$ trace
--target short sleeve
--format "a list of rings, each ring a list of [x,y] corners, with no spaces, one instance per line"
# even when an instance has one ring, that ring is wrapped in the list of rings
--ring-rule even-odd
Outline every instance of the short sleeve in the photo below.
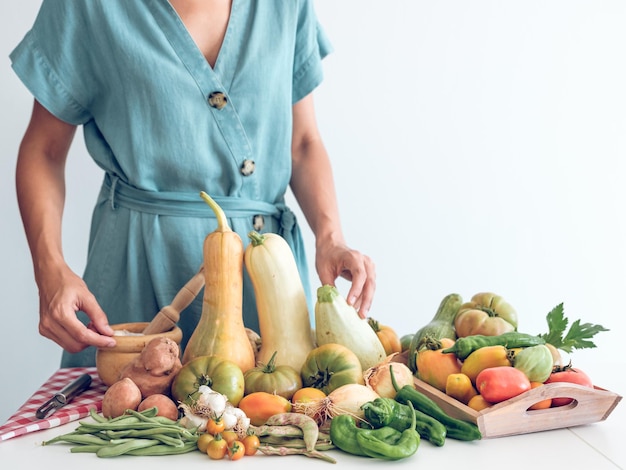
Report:
[[[44,107],[61,120],[77,125],[87,122],[91,118],[87,106],[88,101],[87,84],[94,84],[87,72],[90,61],[86,42],[81,32],[85,23],[74,6],[85,2],[68,2],[64,0],[44,0],[33,27],[10,54],[13,70],[32,94]]]
[[[312,1],[306,0],[303,4],[299,14],[298,27],[296,39],[296,47],[293,76],[293,91],[292,102],[296,103],[314,90],[323,80],[322,60],[332,51],[332,45],[316,16]]]

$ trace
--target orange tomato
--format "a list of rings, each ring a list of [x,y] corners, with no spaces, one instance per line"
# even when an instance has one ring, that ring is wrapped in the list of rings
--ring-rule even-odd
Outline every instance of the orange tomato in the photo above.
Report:
[[[220,434],[223,440],[225,440],[228,446],[229,444],[229,447],[232,443],[238,439],[238,436],[236,432],[232,430],[225,430]]]
[[[470,399],[476,395],[478,395],[470,379],[466,374],[460,373],[449,374],[446,382],[445,393],[449,396],[467,405]]]
[[[250,423],[255,426],[263,425],[269,417],[279,413],[290,412],[292,408],[291,402],[282,396],[266,392],[253,392],[243,397],[239,402],[238,406],[246,415],[250,419]]]
[[[301,404],[314,403],[328,396],[321,390],[314,387],[305,387],[296,391],[293,396],[291,400],[293,404]]]
[[[224,421],[220,418],[210,418],[207,423],[206,427],[206,431],[211,434],[215,435],[224,431],[225,427],[225,425]]]
[[[254,434],[248,434],[243,438],[242,442],[245,448],[245,455],[249,456],[254,455],[258,452],[257,451],[260,446],[260,440],[258,436]]]
[[[484,409],[488,408],[493,405],[482,397],[482,396],[478,394],[473,397],[468,401],[467,406],[477,411],[480,411]]]
[[[238,460],[245,455],[245,449],[244,445],[241,441],[237,440],[227,447],[227,453],[230,460]]]
[[[447,378],[449,374],[461,373],[461,364],[455,354],[451,353],[442,353],[442,350],[454,346],[454,340],[447,338],[443,338],[429,342],[421,349],[418,350],[416,360],[417,374],[418,378],[441,391],[445,392]]]
[[[206,452],[211,459],[219,460],[224,458],[228,450],[228,446],[227,441],[221,438],[220,434],[217,434],[214,439],[209,442],[207,446]]]
[[[549,398],[548,399],[542,400],[536,403],[529,407],[530,410],[545,409],[550,408],[552,404],[552,400],[553,399]],[[544,385],[542,382],[533,382],[535,381],[531,382],[531,389],[534,389]]]

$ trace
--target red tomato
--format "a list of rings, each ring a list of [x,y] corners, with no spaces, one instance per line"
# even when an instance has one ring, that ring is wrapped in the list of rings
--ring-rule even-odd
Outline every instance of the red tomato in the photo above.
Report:
[[[572,383],[591,388],[593,388],[593,384],[590,378],[586,373],[579,369],[573,368],[569,366],[560,367],[556,367],[545,383],[564,382]],[[552,406],[554,407],[566,405],[572,402],[573,398],[563,397],[557,397],[552,399]]]
[[[530,381],[522,371],[511,366],[499,366],[487,368],[481,371],[476,378],[476,388],[480,395],[486,400],[491,403],[498,403],[509,399],[531,389]]]

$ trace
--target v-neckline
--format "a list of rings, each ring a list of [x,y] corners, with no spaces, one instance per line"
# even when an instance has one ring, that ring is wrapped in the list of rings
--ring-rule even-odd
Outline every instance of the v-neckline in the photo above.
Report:
[[[193,45],[197,53],[203,60],[208,68],[215,72],[218,70],[222,62],[224,62],[223,56],[227,55],[228,45],[231,41],[235,12],[237,10],[236,5],[237,0],[232,0],[231,2],[229,15],[224,34],[213,65],[210,62],[204,54],[189,30],[187,26],[178,12],[174,7],[169,0],[165,0],[166,5],[175,17],[180,27],[188,38],[189,42]]]

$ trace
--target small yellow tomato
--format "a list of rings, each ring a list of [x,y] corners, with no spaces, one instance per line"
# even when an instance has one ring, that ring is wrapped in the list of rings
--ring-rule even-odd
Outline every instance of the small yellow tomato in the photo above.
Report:
[[[207,449],[208,445],[214,438],[213,434],[207,433],[202,433],[198,438],[197,443],[198,449],[203,453],[207,453]]]

